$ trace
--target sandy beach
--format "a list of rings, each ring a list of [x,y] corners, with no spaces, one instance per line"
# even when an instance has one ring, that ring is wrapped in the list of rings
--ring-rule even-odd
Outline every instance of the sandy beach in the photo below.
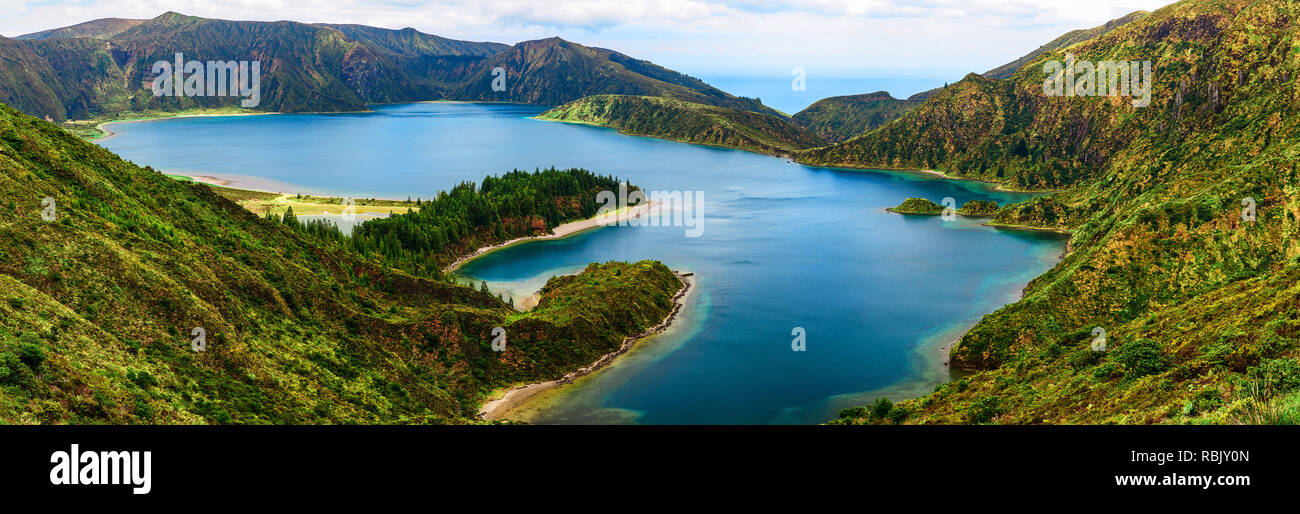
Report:
[[[196,182],[219,186],[226,186],[232,183],[230,180],[225,180],[209,176],[201,176],[181,175],[187,177]]]
[[[480,248],[474,252],[458,259],[443,269],[443,273],[451,273],[458,269],[466,263],[485,254],[516,244],[526,241],[556,239],[568,236],[583,231],[603,226],[615,224],[621,220],[633,219],[638,218],[650,212],[653,203],[646,202],[629,208],[612,211],[583,220],[561,224],[553,229],[551,234],[521,237],[493,245]]]
[[[488,420],[498,420],[503,419],[504,414],[539,393],[572,382],[578,378],[591,373],[604,367],[632,348],[634,343],[668,329],[680,313],[685,304],[686,296],[694,287],[695,282],[693,273],[676,272],[683,285],[674,297],[674,307],[667,317],[661,322],[638,335],[626,337],[618,349],[603,356],[593,363],[565,375],[559,379],[520,386],[507,390],[499,397],[486,402],[480,410],[479,417]]]
[[[96,123],[95,120],[69,120],[70,123],[94,123],[94,128],[103,134],[92,139],[92,141],[100,141],[116,135],[108,127],[114,124],[123,123],[134,123],[183,118],[206,117],[233,116],[268,115],[283,114],[276,112],[197,112],[193,113],[161,113],[150,115],[142,115],[138,117],[104,121]]]

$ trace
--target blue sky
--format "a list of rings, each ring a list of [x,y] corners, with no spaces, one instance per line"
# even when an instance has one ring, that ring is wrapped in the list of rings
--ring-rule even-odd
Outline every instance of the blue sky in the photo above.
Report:
[[[52,0],[38,1],[0,0],[0,35],[11,36],[105,17],[150,18],[169,10],[205,17],[245,20],[357,23],[392,28],[410,27],[449,38],[510,42],[553,36],[612,49],[699,77],[744,76],[788,80],[793,67],[806,69],[809,82],[818,78],[891,78],[955,80],[970,71],[981,72],[1011,60],[1071,29],[1091,27],[1136,10],[1155,10],[1170,0],[922,0],[900,1],[864,0],[546,0],[538,1],[492,0],[389,1],[329,0]]]

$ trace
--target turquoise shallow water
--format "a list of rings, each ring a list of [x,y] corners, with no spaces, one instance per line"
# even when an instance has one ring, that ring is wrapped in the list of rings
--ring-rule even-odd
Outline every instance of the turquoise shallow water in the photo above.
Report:
[[[995,191],[981,183],[943,180],[914,173],[815,168],[752,153],[620,135],[608,129],[531,120],[541,109],[532,106],[435,103],[376,107],[375,113],[191,118],[113,125],[114,136],[100,143],[129,159],[169,172],[210,175],[282,191],[396,198],[428,197],[457,183],[516,168],[581,167],[627,179],[649,190],[703,191],[703,236],[690,239],[682,227],[605,227],[566,238],[517,245],[474,260],[460,271],[520,299],[550,276],[576,271],[593,261],[656,259],[700,277],[685,315],[668,334],[658,336],[605,371],[555,393],[530,420],[547,423],[817,423],[878,390],[937,379],[918,356],[918,346],[948,336],[1016,298],[1027,281],[1051,267],[1064,248],[1064,239],[1051,234],[993,229],[967,218],[946,223],[937,217],[907,217],[882,211],[906,198],[1014,201],[1025,195]],[[795,326],[806,333],[806,352],[790,350]]]

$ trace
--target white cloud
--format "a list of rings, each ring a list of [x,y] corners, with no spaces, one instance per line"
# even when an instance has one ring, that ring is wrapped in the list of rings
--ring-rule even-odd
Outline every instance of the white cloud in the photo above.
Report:
[[[910,76],[951,75],[984,70],[1011,60],[1066,31],[1093,26],[1135,10],[1157,8],[1171,0],[542,0],[427,0],[372,2],[357,0],[233,0],[218,4],[207,0],[47,0],[36,2],[0,0],[0,33],[10,36],[106,17],[149,18],[170,10],[203,17],[245,20],[357,23],[392,28],[410,27],[447,37],[513,43],[521,40],[558,36],[585,44],[610,48],[695,75],[788,73],[793,65],[835,76]]]

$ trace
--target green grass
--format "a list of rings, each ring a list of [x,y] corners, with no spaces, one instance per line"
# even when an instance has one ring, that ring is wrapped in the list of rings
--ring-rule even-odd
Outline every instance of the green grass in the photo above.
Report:
[[[736,148],[767,154],[788,154],[793,151],[823,144],[819,137],[778,116],[659,97],[622,95],[596,95],[583,98],[549,110],[539,115],[538,119],[589,124],[614,128],[625,134],[647,136],[684,142]]]

